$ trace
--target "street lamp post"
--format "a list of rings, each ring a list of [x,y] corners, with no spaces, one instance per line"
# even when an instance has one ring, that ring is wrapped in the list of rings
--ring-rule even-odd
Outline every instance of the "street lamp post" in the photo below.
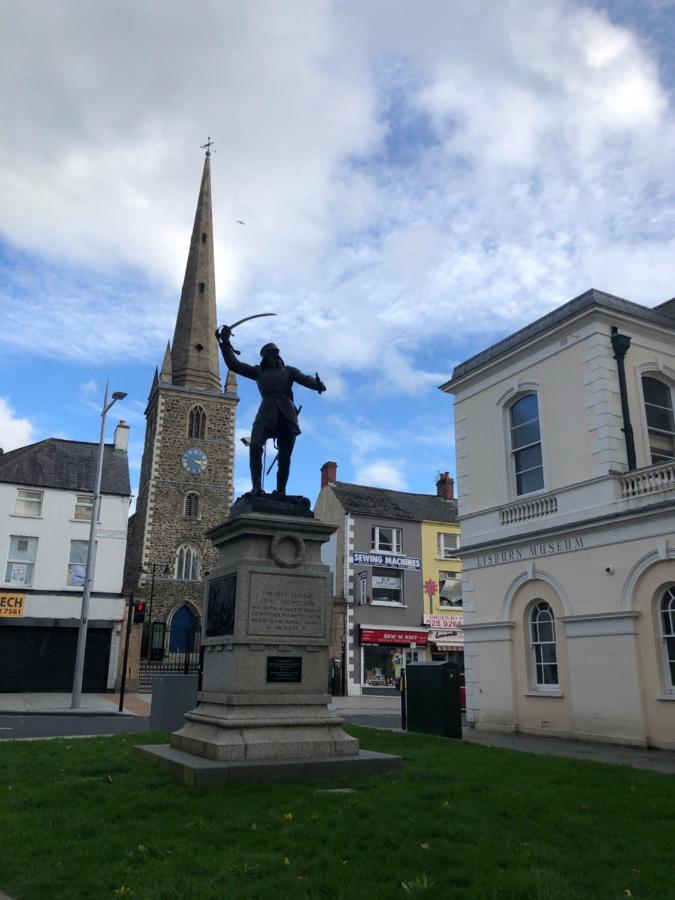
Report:
[[[105,429],[107,413],[117,400],[121,400],[127,397],[126,393],[117,391],[112,393],[112,400],[108,403],[108,383],[106,382],[103,407],[101,414],[101,427],[98,451],[94,490],[94,497],[90,527],[81,609],[71,702],[71,709],[80,708],[83,677],[88,620],[89,604],[95,569],[95,556],[96,532],[101,496],[101,485],[104,451]]]

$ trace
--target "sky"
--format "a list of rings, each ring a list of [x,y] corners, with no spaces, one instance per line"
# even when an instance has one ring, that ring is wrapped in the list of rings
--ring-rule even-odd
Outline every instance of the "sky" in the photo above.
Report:
[[[129,395],[110,412],[108,440],[119,417],[131,425],[130,462],[134,493],[138,486],[147,395],[175,322],[207,137],[215,140],[212,167],[218,320],[223,324],[260,311],[278,314],[238,328],[235,344],[253,362],[262,343],[275,340],[287,362],[322,378],[328,389],[322,396],[297,388],[303,433],[296,446],[288,491],[316,499],[322,462],[335,460],[340,480],[433,494],[438,471],[454,471],[452,400],[438,389],[456,364],[593,286],[651,307],[675,295],[675,41],[675,0],[617,0],[583,3],[566,0],[289,0],[204,0],[197,6],[175,0],[0,0],[0,96],[4,121],[0,136],[0,445],[6,450],[51,436],[97,442],[105,381]],[[236,433],[247,435],[259,401],[255,385],[241,379]],[[245,449],[237,440],[236,494],[249,489]]]

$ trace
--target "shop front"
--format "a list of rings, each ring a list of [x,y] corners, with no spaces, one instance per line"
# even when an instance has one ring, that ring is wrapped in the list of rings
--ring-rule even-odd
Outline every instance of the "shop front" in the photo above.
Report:
[[[399,690],[401,673],[408,663],[422,661],[428,642],[428,628],[376,628],[361,625],[360,630],[362,694],[387,694]]]
[[[424,623],[429,626],[428,640],[431,661],[450,661],[460,666],[464,671],[464,644],[463,615],[440,615],[424,614]]]

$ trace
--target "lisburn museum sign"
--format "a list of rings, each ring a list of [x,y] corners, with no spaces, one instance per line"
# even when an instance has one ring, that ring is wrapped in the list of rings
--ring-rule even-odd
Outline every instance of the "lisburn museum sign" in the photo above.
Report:
[[[508,550],[494,550],[476,554],[476,566],[480,567],[523,560],[535,559],[542,557],[584,549],[583,537],[576,536],[568,538],[554,540],[527,545]]]

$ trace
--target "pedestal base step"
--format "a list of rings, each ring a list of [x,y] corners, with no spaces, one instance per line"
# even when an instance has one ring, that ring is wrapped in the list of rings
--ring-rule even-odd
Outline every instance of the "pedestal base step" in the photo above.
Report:
[[[321,779],[375,774],[402,769],[403,757],[363,750],[352,756],[316,757],[290,759],[254,760],[240,760],[232,762],[218,762],[181,751],[166,744],[158,745],[137,745],[135,750],[153,761],[179,781],[185,784],[199,787],[233,783]]]

